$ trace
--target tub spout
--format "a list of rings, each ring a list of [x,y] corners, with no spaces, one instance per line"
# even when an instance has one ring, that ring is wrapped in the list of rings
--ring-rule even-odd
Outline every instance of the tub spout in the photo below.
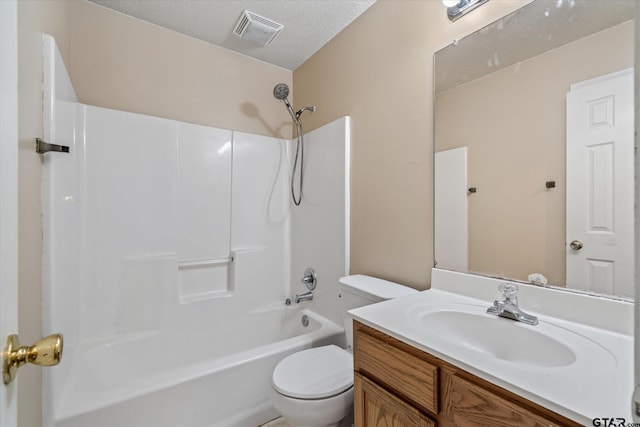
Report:
[[[309,301],[313,299],[313,293],[311,291],[301,294],[296,294],[295,299],[295,303],[299,303],[303,301]]]

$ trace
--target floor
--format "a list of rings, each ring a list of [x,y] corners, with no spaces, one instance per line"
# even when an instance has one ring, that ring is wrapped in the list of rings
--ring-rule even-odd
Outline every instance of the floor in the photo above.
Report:
[[[288,421],[281,417],[271,421],[268,423],[261,426],[262,427],[297,427],[296,425]]]

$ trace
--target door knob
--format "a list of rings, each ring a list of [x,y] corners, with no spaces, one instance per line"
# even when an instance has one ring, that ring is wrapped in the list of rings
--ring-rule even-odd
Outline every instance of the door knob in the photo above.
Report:
[[[572,250],[577,250],[575,251],[582,249],[583,245],[583,243],[577,240],[573,240],[569,245]]]
[[[3,380],[5,384],[11,383],[16,375],[18,368],[27,363],[31,363],[41,366],[53,366],[58,364],[61,360],[63,347],[63,336],[60,334],[54,334],[41,339],[31,346],[19,346],[18,335],[10,335],[7,339],[6,346],[2,355],[2,366]]]

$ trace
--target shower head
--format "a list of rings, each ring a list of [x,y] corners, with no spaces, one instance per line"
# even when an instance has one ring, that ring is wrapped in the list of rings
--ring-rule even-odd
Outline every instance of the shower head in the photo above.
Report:
[[[289,94],[289,89],[287,85],[283,83],[279,83],[274,87],[273,94],[276,99],[282,100],[286,100]]]
[[[292,119],[297,125],[301,124],[292,107],[287,98],[289,93],[289,89],[287,85],[283,83],[279,83],[274,87],[273,94],[275,98],[282,101],[285,105]]]
[[[289,87],[283,83],[278,83],[273,90],[273,94],[275,98],[283,102],[296,126],[296,150],[295,157],[291,179],[291,194],[295,205],[299,205],[302,200],[303,182],[304,156],[304,145],[302,124],[300,120],[300,116],[304,111],[308,110],[312,112],[316,110],[315,106],[304,107],[295,113],[287,98],[289,94]],[[294,189],[294,178],[296,174],[298,159],[300,159],[299,188],[299,194],[297,198]]]

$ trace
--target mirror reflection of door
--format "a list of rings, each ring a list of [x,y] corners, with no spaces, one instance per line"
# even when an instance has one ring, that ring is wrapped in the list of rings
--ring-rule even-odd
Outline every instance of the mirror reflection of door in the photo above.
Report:
[[[477,193],[468,196],[468,269],[459,271],[585,290],[585,285],[566,278],[568,243],[579,238],[574,236],[567,241],[566,222],[566,97],[573,84],[633,67],[634,0],[582,0],[559,2],[552,0],[534,0],[508,16],[438,51],[434,56],[435,153],[464,146],[468,148],[468,178],[470,187],[477,187]],[[436,238],[451,240],[437,225],[435,232]],[[435,258],[442,269],[447,260],[436,250]],[[546,186],[552,180],[556,186]]]
[[[468,271],[468,237],[467,166],[467,147],[460,147],[435,153],[434,192],[435,207],[434,218],[435,227],[434,232],[434,241],[436,258],[435,265],[440,268],[461,271]]]
[[[567,142],[566,251],[566,270],[568,287],[624,297],[633,297],[634,182],[634,160],[633,68],[572,85],[567,97]]]

